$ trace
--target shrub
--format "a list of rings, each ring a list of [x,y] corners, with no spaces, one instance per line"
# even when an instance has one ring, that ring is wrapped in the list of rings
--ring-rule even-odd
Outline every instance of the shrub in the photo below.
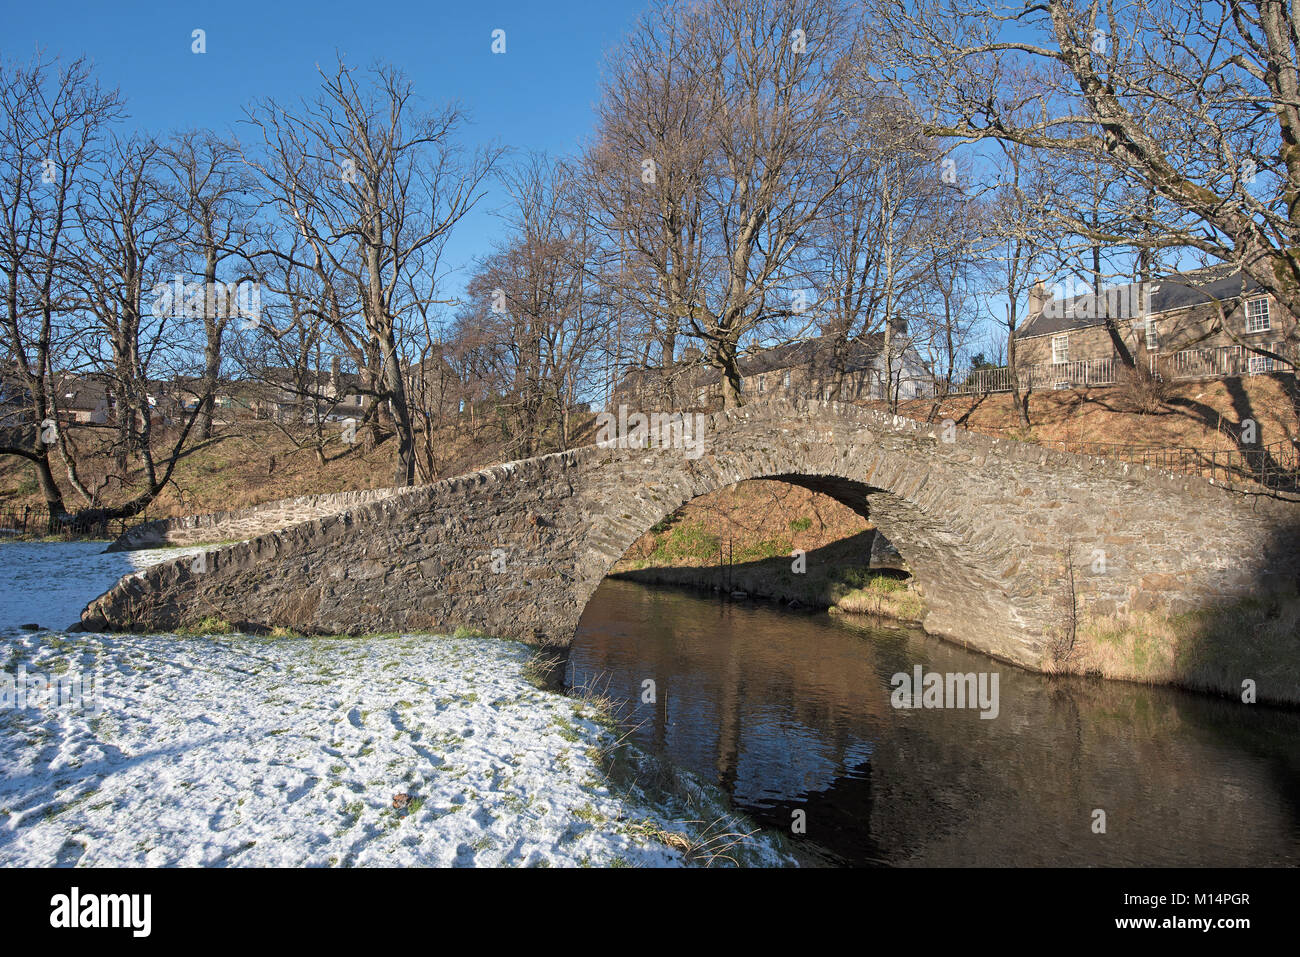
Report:
[[[1156,372],[1152,372],[1148,363],[1139,358],[1136,365],[1131,367],[1120,364],[1117,374],[1117,386],[1121,398],[1137,412],[1146,415],[1160,411],[1172,396],[1174,388],[1172,380],[1164,374],[1164,360],[1158,361]]]

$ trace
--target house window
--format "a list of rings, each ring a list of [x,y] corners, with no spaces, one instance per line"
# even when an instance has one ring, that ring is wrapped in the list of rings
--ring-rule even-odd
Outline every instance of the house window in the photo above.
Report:
[[[1158,326],[1156,320],[1148,320],[1146,324],[1145,337],[1146,335],[1146,349],[1150,352],[1158,351],[1160,347],[1159,340]]]
[[[1062,364],[1069,361],[1069,351],[1068,334],[1054,336],[1052,339],[1052,360],[1054,364]]]
[[[1248,368],[1249,374],[1254,375],[1261,374],[1273,371],[1274,364],[1271,357],[1256,355],[1251,355],[1248,359]]]
[[[765,380],[762,376],[757,379],[757,391],[761,392],[765,391]]]
[[[783,376],[783,388],[789,389],[791,385],[791,372],[787,370]]]
[[[1247,302],[1246,309],[1246,333],[1254,333],[1268,331],[1271,327],[1269,311],[1269,303],[1267,297],[1261,297]]]

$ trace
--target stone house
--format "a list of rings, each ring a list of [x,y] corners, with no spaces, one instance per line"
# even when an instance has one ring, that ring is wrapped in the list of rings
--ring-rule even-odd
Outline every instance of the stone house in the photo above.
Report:
[[[70,424],[87,425],[115,425],[119,420],[119,403],[113,381],[109,376],[100,373],[82,376],[64,376],[55,383],[54,396],[61,418]],[[171,425],[178,404],[172,383],[161,381],[147,381],[140,384],[144,389],[151,425]]]
[[[835,342],[828,336],[786,343],[739,359],[743,396],[748,399],[770,396],[828,399],[833,396]],[[621,404],[652,409],[664,405],[669,394],[679,397],[673,404],[687,408],[708,410],[722,407],[721,371],[704,365],[698,349],[685,350],[671,394],[655,370],[632,370],[616,387],[610,401],[613,408]],[[844,373],[838,398],[842,401],[885,398],[884,334],[877,333],[847,342],[843,361]],[[934,376],[914,347],[904,340],[893,360],[892,380],[897,384],[901,400],[933,394]]]
[[[451,363],[444,357],[439,343],[423,360],[410,363],[405,369],[407,396],[412,407],[421,410],[434,420],[442,415],[463,412],[477,394],[467,387]]]
[[[310,425],[319,416],[322,421],[337,421],[361,417],[369,400],[360,393],[361,378],[355,373],[341,371],[339,359],[334,358],[329,369],[270,367],[257,370],[253,380],[218,382],[214,396],[215,416],[227,420],[244,416],[284,423],[299,422]]]
[[[1166,378],[1195,378],[1261,374],[1276,371],[1274,360],[1241,347],[1222,327],[1225,323],[1241,340],[1287,356],[1295,356],[1296,321],[1254,282],[1237,271],[1222,266],[1171,275],[1152,282],[1127,284],[1106,289],[1099,296],[1091,293],[1055,299],[1041,282],[1031,291],[1027,319],[1016,334],[1016,364],[1021,382],[1031,388],[1069,388],[1115,382],[1118,354],[1106,326],[1111,319],[1132,357]]]

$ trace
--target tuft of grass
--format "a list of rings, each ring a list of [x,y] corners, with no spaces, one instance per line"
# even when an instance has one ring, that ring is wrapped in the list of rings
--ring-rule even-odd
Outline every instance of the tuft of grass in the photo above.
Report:
[[[914,621],[924,617],[924,603],[921,598],[909,585],[907,581],[885,575],[875,575],[860,570],[832,589],[834,607],[843,612],[854,614],[871,614],[901,620]]]
[[[196,622],[176,629],[175,634],[183,636],[201,636],[219,634],[231,634],[239,631],[232,624],[223,619],[212,616],[206,616]]]
[[[738,563],[756,562],[779,557],[784,558],[790,554],[794,546],[790,539],[777,537],[758,541],[734,549],[732,556],[733,562]]]
[[[670,526],[667,531],[656,535],[655,547],[650,556],[651,563],[659,565],[690,564],[700,564],[714,560],[718,554],[720,539],[710,532],[702,521],[691,522],[678,522]]]

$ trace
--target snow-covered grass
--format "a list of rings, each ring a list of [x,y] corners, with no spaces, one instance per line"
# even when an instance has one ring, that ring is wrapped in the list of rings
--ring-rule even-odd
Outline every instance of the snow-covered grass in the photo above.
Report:
[[[0,545],[0,671],[11,678],[22,668],[27,674],[96,676],[97,696],[75,706],[0,710],[0,865],[677,865],[694,859],[686,846],[703,843],[718,808],[713,798],[666,803],[631,786],[612,786],[606,772],[616,736],[590,704],[535,688],[523,676],[531,650],[512,642],[467,637],[265,638],[242,636],[101,635],[18,631],[23,622],[63,621],[110,584],[124,562],[129,570],[180,551],[97,556],[84,544]],[[742,852],[749,863],[789,863],[776,840],[757,834]]]

